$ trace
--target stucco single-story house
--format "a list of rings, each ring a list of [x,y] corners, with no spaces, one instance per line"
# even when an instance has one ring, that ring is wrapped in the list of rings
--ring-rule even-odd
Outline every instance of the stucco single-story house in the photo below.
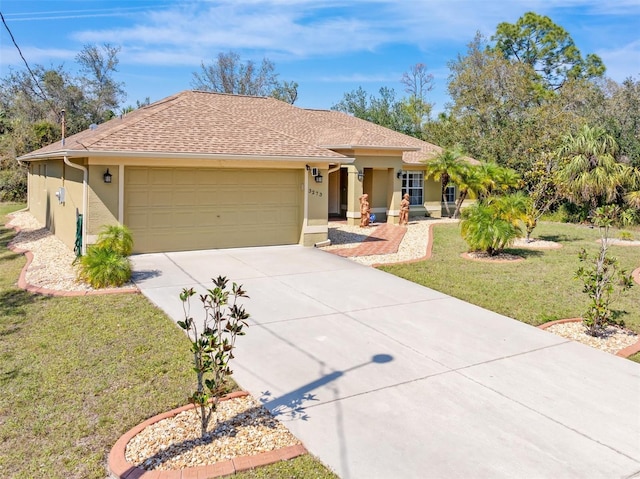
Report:
[[[337,111],[302,109],[272,98],[233,95],[187,90],[17,158],[28,166],[28,207],[32,214],[72,249],[78,235],[84,248],[94,242],[103,224],[124,224],[132,230],[136,253],[287,244],[314,245],[327,239],[329,217],[342,217],[352,224],[360,223],[359,197],[366,192],[377,221],[397,223],[403,193],[411,194],[411,215],[441,215],[440,183],[425,178],[424,163],[442,151],[439,147]],[[451,187],[447,193],[451,202],[455,201],[455,188]]]

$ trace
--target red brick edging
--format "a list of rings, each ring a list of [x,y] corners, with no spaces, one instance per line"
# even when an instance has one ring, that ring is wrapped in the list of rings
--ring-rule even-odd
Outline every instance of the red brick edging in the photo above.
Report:
[[[193,403],[185,406],[157,415],[136,426],[120,437],[111,450],[108,459],[108,470],[110,479],[192,479],[218,477],[234,474],[238,472],[278,462],[284,460],[288,460],[307,453],[306,448],[301,444],[286,447],[276,450],[249,456],[241,456],[228,460],[205,466],[199,466],[177,470],[157,471],[148,471],[138,467],[126,461],[125,456],[126,446],[131,439],[147,427],[166,418],[172,417],[186,410],[194,408]],[[238,391],[220,398],[220,401],[247,396],[248,392]]]
[[[640,267],[639,267],[632,272],[632,276],[636,283],[640,284]]]
[[[139,293],[139,289],[136,287],[131,288],[107,289],[80,291],[68,291],[54,290],[30,284],[26,280],[26,273],[33,260],[33,253],[28,250],[23,250],[11,245],[7,248],[16,253],[25,255],[26,259],[26,264],[22,269],[17,283],[18,287],[32,293],[51,296],[70,297],[93,295],[122,294],[128,294]],[[18,233],[22,230],[19,227],[10,225],[10,221],[5,226],[13,229]]]
[[[640,352],[640,338],[637,342],[617,352],[616,355],[625,358],[627,358],[632,355]],[[554,325],[559,324],[570,322],[581,322],[583,318],[568,318],[547,322],[536,327],[543,330],[548,328]]]

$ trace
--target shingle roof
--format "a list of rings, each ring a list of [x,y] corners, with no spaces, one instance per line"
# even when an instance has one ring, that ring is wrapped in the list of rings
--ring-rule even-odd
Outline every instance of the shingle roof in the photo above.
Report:
[[[345,148],[384,148],[402,150],[405,163],[416,163],[432,157],[441,151],[439,147],[337,111],[302,109],[272,98],[243,96],[194,91],[185,91],[115,119],[67,138],[63,147],[60,141],[25,155],[20,159],[30,159],[71,152],[83,154],[117,152],[123,155],[141,153],[227,155],[337,159],[345,157],[332,149]]]

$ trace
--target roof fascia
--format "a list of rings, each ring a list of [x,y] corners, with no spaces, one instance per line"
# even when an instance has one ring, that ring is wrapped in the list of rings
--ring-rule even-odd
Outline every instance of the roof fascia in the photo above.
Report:
[[[336,153],[338,156],[290,156],[268,155],[241,155],[219,154],[187,153],[140,152],[104,151],[70,150],[60,150],[58,151],[33,155],[26,154],[16,159],[20,161],[34,161],[66,157],[70,158],[105,157],[130,158],[169,159],[194,159],[243,160],[264,160],[288,162],[330,162],[348,164],[354,163],[355,159]]]
[[[323,148],[333,150],[377,150],[400,151],[419,151],[422,149],[420,147],[398,146],[382,146],[360,145],[317,145]]]

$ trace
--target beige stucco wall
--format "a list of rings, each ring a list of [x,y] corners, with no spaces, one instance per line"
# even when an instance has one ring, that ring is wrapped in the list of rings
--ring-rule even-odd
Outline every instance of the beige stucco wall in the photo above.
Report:
[[[308,185],[306,193],[308,204],[308,213],[307,224],[311,226],[327,225],[328,217],[328,186],[329,180],[328,169],[319,169],[323,179],[323,183],[316,183],[310,171],[304,171],[308,179]]]
[[[75,240],[77,214],[82,213],[83,202],[82,193],[83,172],[79,170],[65,165],[62,160],[45,160],[31,163],[29,169],[29,203],[30,211],[38,221],[44,225],[72,250],[74,246]],[[64,203],[60,203],[55,195],[59,188],[64,188]]]
[[[92,165],[88,167],[89,172],[88,179],[88,208],[89,216],[86,229],[88,237],[86,242],[93,243],[103,225],[118,225],[119,194],[119,170],[118,165],[110,165],[106,166],[96,165]],[[107,169],[112,176],[112,183],[108,184],[104,182],[103,176]]]
[[[424,201],[427,207],[430,216],[437,218],[443,217],[441,208],[442,204],[441,192],[442,194],[441,182],[431,178],[424,180],[424,188],[423,193],[424,197]],[[411,216],[415,213],[422,216],[425,212],[424,206],[420,207],[416,206],[411,208]]]

